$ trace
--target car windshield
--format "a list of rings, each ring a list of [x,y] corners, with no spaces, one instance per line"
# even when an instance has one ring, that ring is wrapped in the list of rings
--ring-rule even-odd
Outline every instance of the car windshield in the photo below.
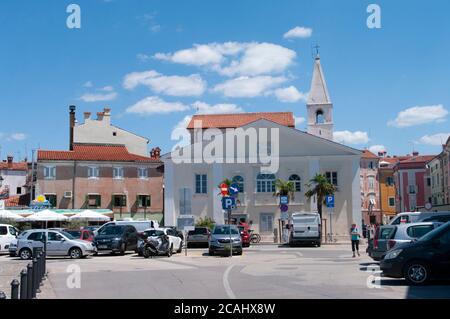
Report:
[[[148,237],[155,237],[164,235],[164,232],[161,230],[149,230],[144,232],[144,235]]]
[[[207,228],[195,228],[195,230],[193,231],[189,231],[188,235],[206,235],[207,233]]]
[[[433,238],[437,235],[438,236],[442,233],[446,232],[450,230],[450,223],[448,223],[435,229],[425,235],[419,239],[417,240],[421,242],[423,241],[427,241]]]
[[[213,234],[218,235],[225,235],[230,234],[230,226],[226,226],[228,225],[224,226],[216,226],[214,229],[214,230]],[[238,229],[235,227],[231,227],[231,234],[238,234]]]
[[[99,231],[100,236],[101,235],[118,235],[123,233],[125,226],[108,226],[103,228]]]
[[[294,223],[314,223],[316,221],[316,217],[296,217],[292,220],[294,220]]]
[[[69,230],[65,232],[73,236],[74,237],[78,238],[81,237],[81,231],[73,230]]]
[[[238,226],[240,232],[244,232],[245,231],[245,227],[243,226]]]
[[[60,231],[60,233],[69,239],[77,239],[77,238],[73,236],[73,235],[65,231]]]

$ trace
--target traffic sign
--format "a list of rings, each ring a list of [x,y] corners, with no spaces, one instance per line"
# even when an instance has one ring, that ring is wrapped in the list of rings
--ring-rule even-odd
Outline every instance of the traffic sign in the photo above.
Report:
[[[281,212],[287,212],[288,210],[288,205],[284,204],[280,205],[280,208]]]
[[[228,185],[224,183],[223,182],[220,186],[221,194],[224,196],[228,195],[229,192]]]
[[[335,203],[334,202],[334,195],[330,195],[326,196],[326,206],[329,208],[334,208]]]
[[[223,197],[222,200],[222,208],[225,210],[231,210],[236,208],[236,201],[234,197]]]
[[[280,205],[288,205],[289,203],[289,197],[284,195],[282,196],[280,196]]]
[[[236,195],[239,193],[239,187],[236,183],[232,183],[234,184],[231,184],[228,190],[228,191],[231,196]]]
[[[286,212],[282,212],[281,215],[281,220],[288,220],[289,218],[289,214]]]

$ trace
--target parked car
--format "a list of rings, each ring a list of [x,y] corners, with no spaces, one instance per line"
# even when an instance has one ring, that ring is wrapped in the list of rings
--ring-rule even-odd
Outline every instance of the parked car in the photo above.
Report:
[[[135,227],[138,233],[142,234],[145,230],[152,228],[159,228],[159,224],[158,221],[154,220],[149,220],[145,221],[116,221],[108,222],[103,225],[98,229],[94,231],[94,234],[97,235],[103,229],[110,226],[127,225]]]
[[[321,224],[320,215],[317,213],[293,213],[289,221],[290,226],[289,245],[292,246],[299,243],[311,243],[317,245],[317,247],[321,247]]]
[[[182,231],[178,229],[174,226],[168,226],[164,228],[169,228],[173,229],[176,233],[177,236],[183,241],[184,241],[184,236],[183,231]]]
[[[101,226],[86,226],[81,229],[88,230],[89,230],[93,232],[95,236],[95,231],[99,229]]]
[[[97,253],[106,252],[113,253],[118,252],[123,255],[127,251],[135,251],[137,248],[137,244],[139,235],[135,227],[130,225],[112,225],[99,229],[98,233],[95,237],[93,243],[97,249]]]
[[[28,230],[20,234],[17,240],[17,248],[18,254],[21,259],[26,260],[32,258],[33,248],[42,248],[46,244],[46,252],[47,256],[69,256],[73,259],[82,258],[95,253],[95,247],[89,242],[74,238],[73,236],[65,232],[42,229],[34,229],[32,230]]]
[[[450,221],[450,212],[422,212],[419,216],[418,221],[427,222],[438,222],[445,223]]]
[[[235,225],[215,225],[213,230],[211,233],[209,241],[209,255],[213,256],[218,253],[226,254],[230,254],[230,249],[232,249],[232,253],[238,255],[242,255],[242,242],[240,233],[238,227]],[[230,241],[230,235],[231,237],[231,244]]]
[[[448,278],[450,275],[450,221],[430,232],[416,241],[400,245],[389,251],[380,263],[380,267],[383,273],[383,276],[397,278],[405,278],[408,283],[415,285],[419,285],[427,283],[430,279]]]
[[[92,242],[94,238],[94,234],[93,231],[86,229],[83,229],[79,230],[66,230],[64,231],[70,234],[74,237],[79,239]]]
[[[187,243],[188,247],[197,246],[201,246],[206,247],[208,246],[211,233],[208,227],[195,227],[195,230],[191,231],[188,232],[187,241]]]
[[[0,224],[0,253],[7,253],[9,252],[9,248],[11,243],[16,241],[17,236],[19,232],[16,228],[11,225],[5,224]]]
[[[387,250],[387,242],[390,240],[396,229],[396,225],[385,225],[376,228],[373,240],[369,244],[367,252],[370,257],[376,261],[380,261]]]
[[[397,225],[405,223],[412,223],[418,221],[421,214],[420,212],[403,212],[398,214],[390,221],[389,225]]]
[[[145,231],[142,236],[138,239],[138,243],[136,252],[137,252],[139,256],[142,256],[145,242],[148,238],[156,238],[160,236],[164,235],[168,236],[169,244],[169,248],[172,254],[175,250],[178,254],[182,252],[183,242],[179,236],[178,236],[176,231],[172,228],[158,228],[156,229],[149,229]]]
[[[243,247],[250,247],[250,234],[248,230],[249,229],[244,226],[240,225],[238,225],[238,228],[241,236],[242,244]]]

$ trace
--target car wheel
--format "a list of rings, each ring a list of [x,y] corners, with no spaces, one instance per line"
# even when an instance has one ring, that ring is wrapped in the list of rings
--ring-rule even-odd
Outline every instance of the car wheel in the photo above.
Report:
[[[82,252],[80,248],[71,248],[69,252],[69,256],[73,259],[78,259],[82,257]]]
[[[30,249],[26,248],[25,248],[21,250],[20,249],[19,255],[22,260],[27,260],[31,259],[32,255],[32,253]]]
[[[171,257],[173,253],[173,244],[172,244],[169,249],[167,253],[167,257]]]
[[[215,254],[213,250],[210,249],[209,251],[209,255],[211,256],[215,256],[213,255]]]
[[[317,242],[317,247],[321,247],[321,242],[319,242],[321,241]]]
[[[143,250],[143,254],[142,252],[144,258],[148,259],[150,256],[150,250],[148,248],[144,248]]]
[[[238,251],[237,255],[240,256],[244,253],[243,252],[241,249],[240,251]]]
[[[122,243],[120,247],[120,255],[123,255],[121,256],[125,255],[126,249],[126,247],[125,243]]]
[[[419,261],[415,261],[407,264],[404,269],[404,276],[406,280],[409,284],[416,285],[422,285],[426,283],[429,279],[430,277],[430,271],[428,266],[426,263]]]

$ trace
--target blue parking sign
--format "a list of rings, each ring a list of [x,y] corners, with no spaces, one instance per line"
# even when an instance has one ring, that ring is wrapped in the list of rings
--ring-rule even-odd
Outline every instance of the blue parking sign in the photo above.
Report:
[[[325,203],[326,201],[326,206],[329,208],[334,208],[334,195],[327,195],[326,198]]]
[[[236,201],[234,197],[223,197],[222,200],[222,207],[224,210],[228,210],[235,209],[236,207]]]

